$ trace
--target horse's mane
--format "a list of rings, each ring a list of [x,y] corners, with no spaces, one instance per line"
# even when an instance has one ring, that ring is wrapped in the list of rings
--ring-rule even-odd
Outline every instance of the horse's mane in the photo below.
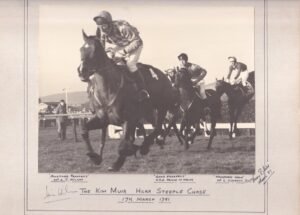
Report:
[[[114,90],[118,89],[119,85],[118,86],[119,82],[115,80],[118,80],[122,75],[123,77],[123,70],[121,66],[117,65],[113,59],[108,58],[107,54],[105,50],[100,41],[99,36],[95,35],[89,35],[87,39],[95,41],[95,45],[96,59],[98,59],[98,63],[101,59],[105,58],[104,61],[106,61],[112,66],[112,70],[109,72],[104,73],[102,69],[101,76],[105,77],[109,84],[107,85],[110,89]],[[113,70],[115,71],[117,72],[113,72]],[[98,71],[95,73],[99,73]]]

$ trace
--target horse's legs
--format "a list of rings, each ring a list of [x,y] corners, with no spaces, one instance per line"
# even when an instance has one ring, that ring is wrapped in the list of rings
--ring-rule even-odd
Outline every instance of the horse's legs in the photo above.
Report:
[[[179,133],[180,133],[183,138],[184,136],[183,132],[187,124],[186,117],[184,116],[181,122],[180,127]]]
[[[165,144],[165,140],[166,138],[170,133],[171,128],[173,128],[174,131],[181,145],[183,144],[179,131],[176,125],[176,122],[178,118],[178,114],[173,114],[173,115],[169,121],[168,125],[169,126],[165,127],[165,130],[163,136],[163,141]],[[165,125],[164,123],[163,125]]]
[[[99,154],[102,161],[102,157],[105,144],[106,141],[107,127],[103,128],[101,130],[101,136],[102,134],[101,139]]]
[[[232,139],[233,129],[234,118],[234,114],[235,110],[234,112],[234,107],[230,105],[229,106],[230,123],[229,136],[230,139]]]
[[[182,119],[180,130],[180,134],[181,134],[184,140],[184,146],[186,150],[189,148],[190,137],[191,125],[191,120],[189,120],[187,119],[188,115],[185,113]]]
[[[196,134],[201,135],[202,134],[200,124],[203,126],[203,120],[200,118],[199,122],[194,124],[195,128],[195,135],[198,135]]]
[[[156,137],[155,141],[160,147],[162,149],[164,148],[165,142],[166,137],[170,132],[172,125],[169,123],[167,127],[165,123],[162,124],[163,128],[163,131],[161,135],[161,136]]]
[[[172,126],[177,137],[181,145],[183,145],[182,137],[176,125],[176,122],[172,124],[174,125]]]
[[[237,137],[239,134],[239,132],[237,126],[237,122],[240,115],[242,111],[243,107],[244,106],[239,106],[236,111],[234,121],[234,132],[236,135]]]
[[[201,130],[200,132],[201,129],[200,126],[198,122],[197,121],[194,125],[195,129],[195,131],[190,138],[191,144],[195,143],[194,142],[194,140],[197,134],[200,134]]]
[[[138,122],[136,127],[137,127],[142,134],[145,140],[146,136],[146,131],[143,124],[144,123]]]
[[[160,134],[162,134],[162,125],[166,115],[167,111],[166,109],[159,109],[157,112],[157,121],[154,130],[147,136],[142,144],[141,148],[140,149],[140,153],[143,155],[147,154],[149,152],[150,144],[151,146],[154,142],[154,139]]]
[[[188,149],[190,144],[192,143],[192,139],[191,139],[193,135],[191,133],[191,125],[190,120],[185,119],[187,120],[184,122],[186,122],[184,132],[184,146],[186,151]]]
[[[123,130],[124,134],[121,140],[121,142],[119,146],[119,154],[125,155],[128,156],[135,154],[136,150],[137,150],[137,146],[133,144],[135,139],[135,132],[137,124],[135,122],[131,121],[128,121],[123,124]]]
[[[208,128],[207,124],[207,120],[206,119],[202,121],[203,126],[204,130],[204,134],[206,137],[210,135],[210,130]]]
[[[83,120],[82,124],[81,122],[82,130],[82,137],[86,144],[88,151],[87,155],[88,155],[93,162],[98,165],[101,163],[102,159],[102,157],[101,157],[96,153],[95,152],[90,142],[89,137],[89,132],[90,130],[101,129],[105,128],[106,130],[107,124],[107,123],[105,119],[101,119],[97,117],[94,117],[92,118],[86,122],[86,120]]]
[[[109,167],[108,171],[119,171],[120,169],[123,165],[125,161],[127,156],[130,156],[136,154],[137,149],[138,151],[138,146],[134,145],[133,143],[135,139],[135,132],[137,124],[137,122],[131,121],[126,121],[123,125],[123,133],[124,133],[119,146],[118,151],[119,154],[117,159],[114,163],[112,167]]]
[[[211,129],[210,133],[209,142],[207,148],[208,149],[212,148],[211,147],[212,142],[214,137],[216,134],[216,129],[215,131],[216,123],[216,116],[212,115],[211,116]]]

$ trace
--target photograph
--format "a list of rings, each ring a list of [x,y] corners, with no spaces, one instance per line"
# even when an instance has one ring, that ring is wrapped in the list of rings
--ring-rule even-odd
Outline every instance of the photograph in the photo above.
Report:
[[[256,149],[255,132],[255,20],[253,7],[214,7],[191,1],[143,3],[130,4],[126,2],[91,1],[81,5],[76,1],[63,1],[56,4],[40,4],[38,14],[38,85],[39,93],[38,114],[39,118],[38,145],[38,173],[91,173],[95,174],[112,172],[142,174],[166,173],[171,174],[254,174]]]

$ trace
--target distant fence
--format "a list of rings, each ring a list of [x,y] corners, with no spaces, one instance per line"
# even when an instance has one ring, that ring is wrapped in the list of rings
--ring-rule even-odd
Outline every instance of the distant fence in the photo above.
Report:
[[[69,114],[53,114],[39,115],[39,120],[40,122],[44,122],[48,120],[51,120],[54,124],[55,122],[55,118],[63,116],[67,116],[70,121],[72,122],[74,135],[76,142],[77,140],[77,131],[76,126],[81,123],[79,119],[88,119],[93,117],[94,115],[90,113],[71,113]],[[254,135],[255,133],[255,123],[238,123],[238,128],[243,131],[240,133],[247,135]],[[121,137],[122,133],[122,128],[118,126],[110,125],[109,124],[108,131],[108,137],[112,139],[118,139]],[[230,123],[217,123],[216,128],[218,130],[218,134],[225,135],[227,135],[230,127]],[[153,129],[152,125],[150,124],[144,124],[146,131],[149,130]],[[210,122],[206,124],[210,127]],[[180,125],[181,124],[177,124],[178,129]],[[39,125],[42,127],[44,126]]]

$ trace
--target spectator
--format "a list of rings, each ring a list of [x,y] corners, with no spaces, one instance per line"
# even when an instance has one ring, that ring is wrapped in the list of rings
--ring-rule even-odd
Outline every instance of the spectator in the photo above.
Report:
[[[56,119],[57,126],[58,136],[60,139],[61,140],[65,140],[66,138],[66,134],[67,120],[67,116],[58,116]],[[65,114],[67,113],[66,108],[66,104],[64,100],[61,100],[57,107],[55,108],[54,113],[57,114]]]

